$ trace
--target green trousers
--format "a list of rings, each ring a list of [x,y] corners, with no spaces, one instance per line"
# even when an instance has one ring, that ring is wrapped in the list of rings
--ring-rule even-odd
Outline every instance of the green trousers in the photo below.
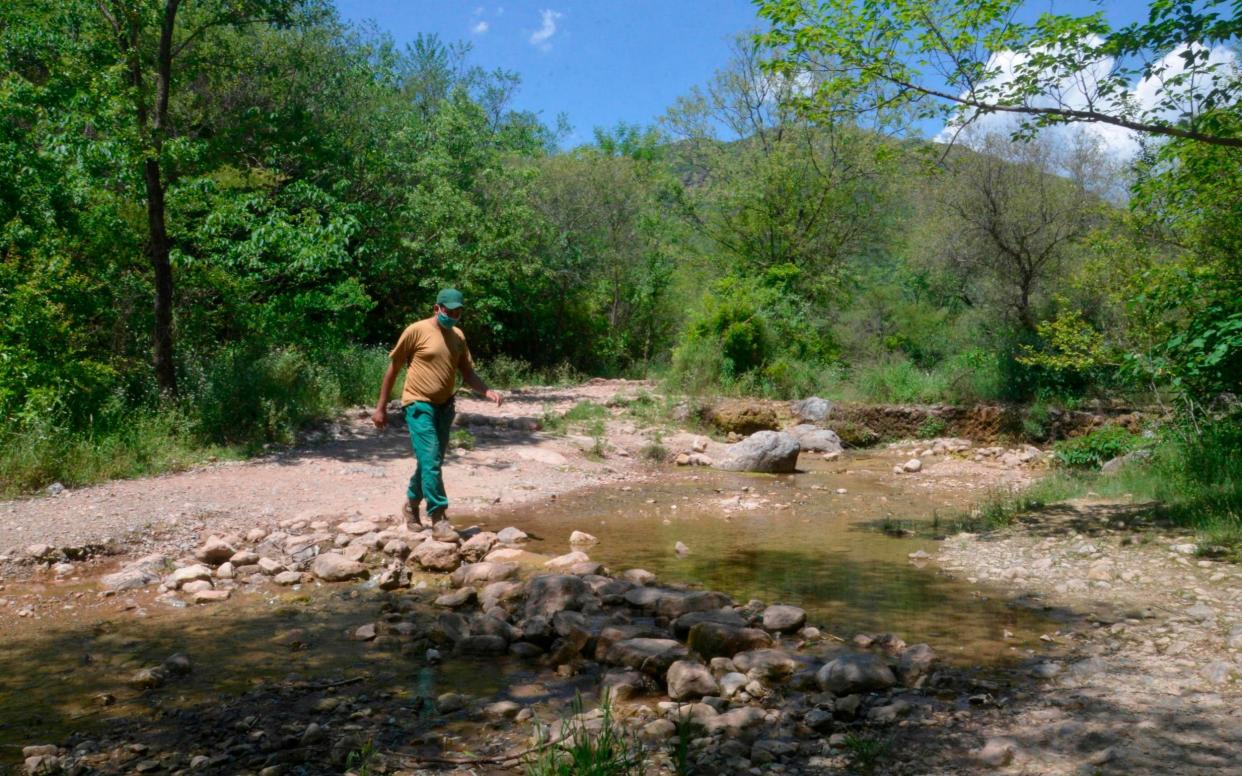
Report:
[[[404,406],[404,412],[413,451],[417,462],[416,469],[407,487],[407,498],[413,501],[426,501],[427,515],[448,507],[448,501],[443,482],[442,469],[443,458],[448,446],[451,423],[455,414],[454,403],[451,399],[443,404],[437,405],[420,401]]]

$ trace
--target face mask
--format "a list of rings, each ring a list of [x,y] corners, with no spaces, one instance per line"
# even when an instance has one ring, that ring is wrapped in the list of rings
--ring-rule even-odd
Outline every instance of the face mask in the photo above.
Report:
[[[437,321],[442,328],[451,329],[456,325],[457,320],[443,313],[437,313]]]

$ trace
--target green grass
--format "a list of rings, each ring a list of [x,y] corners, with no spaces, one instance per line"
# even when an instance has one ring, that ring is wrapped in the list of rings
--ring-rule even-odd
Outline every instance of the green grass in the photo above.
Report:
[[[646,772],[647,756],[642,746],[613,717],[610,699],[605,692],[601,700],[602,725],[598,731],[592,731],[579,718],[582,712],[582,697],[577,697],[571,707],[569,716],[562,721],[561,740],[550,747],[542,732],[539,740],[540,748],[525,760],[524,769],[525,776],[640,776]]]
[[[55,409],[17,423],[0,432],[0,495],[10,497],[39,490],[56,481],[74,488],[111,479],[143,476],[184,469],[214,458],[241,458],[295,442],[299,429],[334,418],[345,406],[374,403],[379,381],[387,365],[387,354],[379,348],[348,348],[334,353],[312,356],[294,349],[267,351],[236,347],[225,349],[210,359],[190,360],[180,368],[182,396],[174,402],[159,402],[152,398],[127,404],[119,398],[108,405],[92,408],[87,428],[71,427]]]
[[[845,737],[844,746],[849,754],[852,766],[859,772],[865,774],[873,773],[883,759],[890,753],[892,745],[891,739],[854,734],[850,734]]]
[[[1208,553],[1242,558],[1242,418],[1235,416],[1192,425],[1186,421],[1163,428],[1152,443],[1150,460],[1133,462],[1110,476],[1097,471],[1059,468],[1021,492],[990,494],[970,514],[949,522],[948,529],[985,530],[1009,525],[1019,515],[1057,502],[1089,495],[1152,504],[1154,515],[1167,523],[1195,532]]]

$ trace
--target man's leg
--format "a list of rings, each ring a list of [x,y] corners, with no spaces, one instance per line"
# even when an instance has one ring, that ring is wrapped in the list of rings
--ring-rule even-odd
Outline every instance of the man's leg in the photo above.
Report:
[[[410,489],[426,501],[427,516],[433,516],[444,511],[448,503],[444,490],[441,471],[443,452],[437,420],[439,408],[425,402],[415,402],[407,416],[411,442],[418,464]]]
[[[438,492],[443,498],[439,506],[433,505],[432,500],[428,496],[428,514],[431,518],[433,523],[446,518],[445,512],[448,502],[446,491],[443,482],[442,466],[444,457],[448,449],[452,423],[455,413],[455,405],[451,399],[444,404],[434,407],[434,416],[435,428],[439,452],[438,460],[439,464],[437,482],[439,487]]]
[[[416,463],[415,469],[410,478],[407,488],[406,516],[413,522],[419,522],[419,507],[423,497],[421,480],[422,476],[422,462],[426,453],[420,453],[420,437],[425,434],[420,428],[420,422],[416,415],[416,403],[412,403],[404,408],[404,414]]]

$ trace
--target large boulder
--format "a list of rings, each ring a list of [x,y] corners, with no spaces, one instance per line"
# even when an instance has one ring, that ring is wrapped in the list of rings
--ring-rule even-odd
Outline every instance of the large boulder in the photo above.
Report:
[[[624,598],[628,604],[635,607],[654,611],[658,615],[674,619],[691,612],[717,610],[732,604],[732,599],[721,593],[713,591],[692,591],[653,587],[638,587],[625,593]]]
[[[819,397],[810,397],[791,403],[791,411],[802,423],[815,424],[825,422],[831,413],[833,406],[830,401]]]
[[[842,441],[834,431],[807,424],[801,424],[788,429],[788,433],[796,438],[802,450],[813,452],[823,452],[830,453],[843,451]]]
[[[313,574],[320,579],[329,582],[334,582],[366,577],[368,573],[366,566],[359,562],[350,560],[339,553],[323,553],[314,559],[311,569]]]
[[[772,639],[766,631],[719,622],[704,621],[696,624],[689,630],[687,643],[690,648],[705,659],[716,657],[730,657],[753,650],[766,648],[772,646]]]
[[[762,709],[751,706],[743,706],[738,708],[734,708],[707,721],[705,725],[708,734],[719,734],[729,738],[750,737],[763,728],[766,717]]]
[[[550,618],[558,612],[566,610],[579,611],[588,603],[595,600],[588,585],[579,576],[558,574],[538,576],[530,580],[527,587],[527,597],[525,609],[525,617],[541,616]]]
[[[686,639],[690,631],[695,625],[705,622],[719,623],[739,628],[744,628],[748,626],[748,621],[740,614],[732,609],[719,609],[715,610],[696,611],[685,614],[675,619],[672,624],[674,634],[677,638]],[[735,653],[729,653],[729,657]]]
[[[866,653],[842,655],[820,667],[816,677],[821,690],[839,695],[844,695],[885,690],[896,685],[896,678],[887,664],[878,656]]]
[[[161,554],[150,554],[126,564],[123,568],[116,572],[103,576],[100,581],[101,586],[107,590],[120,591],[140,588],[158,582],[160,578],[160,573],[168,563],[168,558]]]
[[[438,541],[430,539],[423,542],[410,554],[419,564],[422,568],[432,571],[453,571],[460,565],[461,557],[458,547],[455,543]]]
[[[778,473],[789,473],[795,471],[798,455],[801,448],[796,438],[789,433],[772,431],[758,431],[741,442],[728,446],[723,456],[716,464],[716,468],[728,471],[744,471]]]
[[[636,669],[648,675],[657,676],[664,676],[672,664],[687,657],[689,652],[685,646],[673,639],[651,638],[632,638],[614,643],[609,649],[605,657],[607,663]]]
[[[668,694],[671,699],[676,701],[691,700],[707,696],[713,696],[719,694],[719,687],[709,668],[701,663],[683,660],[673,662],[666,674]]]
[[[229,560],[236,553],[236,548],[218,536],[210,536],[205,543],[194,552],[196,559],[212,565],[219,565]]]
[[[897,674],[904,685],[915,686],[921,678],[929,673],[936,660],[936,654],[928,644],[917,644],[904,649],[900,654],[897,667]]]
[[[486,585],[478,597],[482,610],[486,611],[514,600],[521,597],[523,585],[516,581],[499,581]]]

